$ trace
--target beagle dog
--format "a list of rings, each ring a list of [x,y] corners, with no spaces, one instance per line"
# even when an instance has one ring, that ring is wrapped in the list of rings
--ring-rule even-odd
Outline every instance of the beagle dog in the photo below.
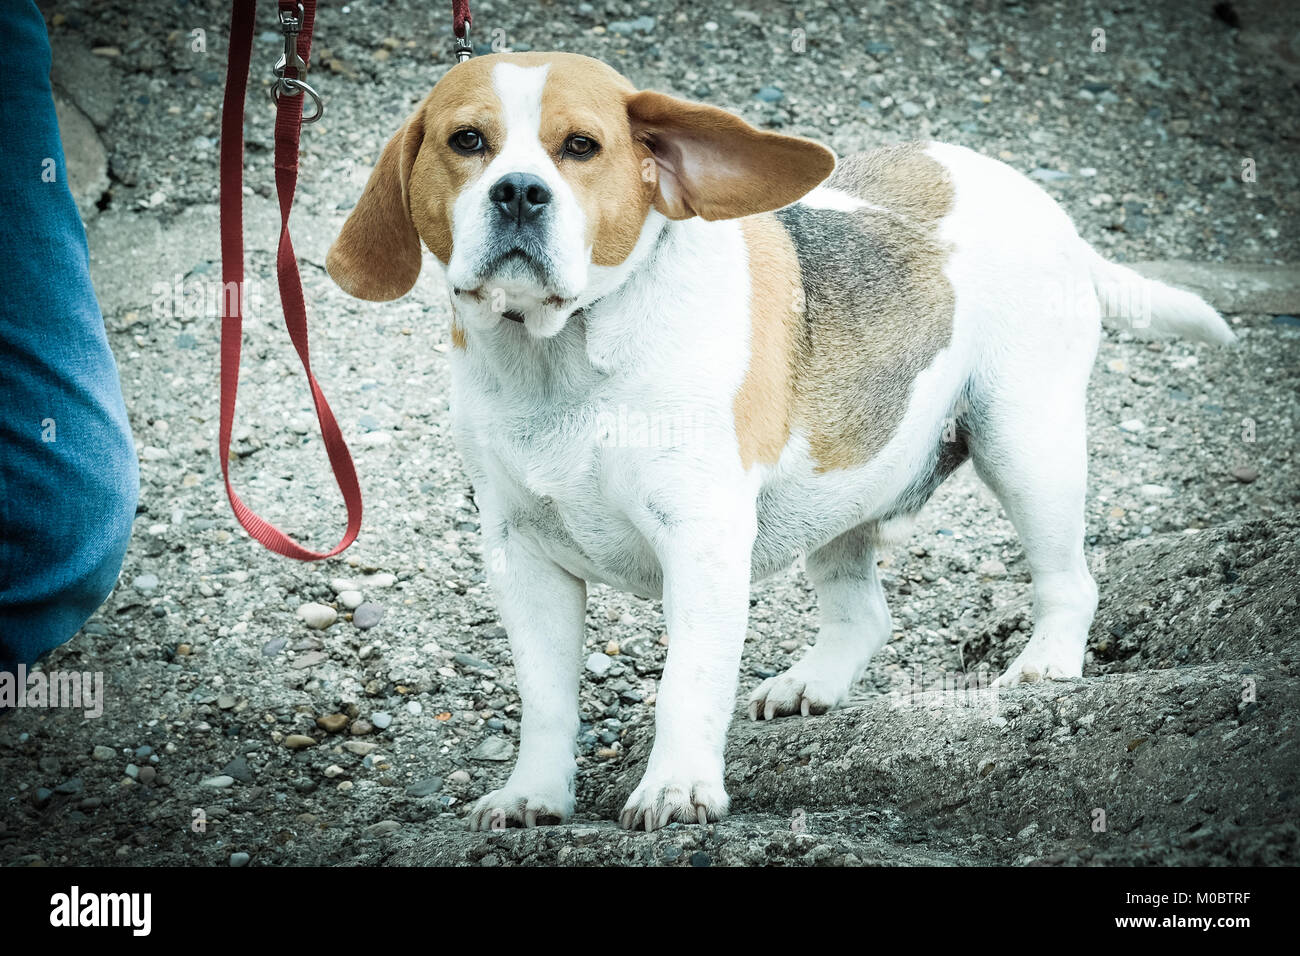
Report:
[[[567,820],[573,812],[587,581],[662,600],[670,643],[655,706],[655,738],[646,769],[619,818],[627,829],[715,821],[728,811],[723,758],[747,627],[750,584],[803,560],[820,602],[820,635],[806,656],[748,696],[751,719],[817,714],[841,704],[891,630],[875,552],[888,526],[917,512],[941,481],[968,457],[1002,503],[1021,537],[1033,578],[1033,637],[997,682],[1079,677],[1098,594],[1084,557],[1085,393],[1102,322],[1226,345],[1234,335],[1203,300],[1103,260],[1045,191],[1006,165],[957,146],[935,143],[897,145],[840,160],[816,141],[757,129],[727,111],[636,88],[603,62],[565,52],[477,56],[450,69],[391,139],[328,256],[328,271],[346,292],[367,300],[394,300],[414,285],[425,245],[443,267],[450,295],[453,429],[481,511],[487,576],[510,640],[523,708],[518,760],[504,787],[479,799],[468,814],[470,828],[486,828],[499,810],[515,826]]]

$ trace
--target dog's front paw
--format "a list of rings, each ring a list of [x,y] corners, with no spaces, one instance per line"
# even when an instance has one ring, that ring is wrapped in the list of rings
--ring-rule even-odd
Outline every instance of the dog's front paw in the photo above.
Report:
[[[663,828],[673,821],[703,824],[721,819],[728,812],[729,800],[721,779],[711,780],[663,777],[647,772],[620,814],[619,823],[623,829],[650,831]]]
[[[770,720],[779,716],[798,714],[805,716],[820,714],[838,707],[846,700],[852,683],[841,674],[823,675],[797,664],[784,673],[765,680],[751,693],[748,705],[748,715],[751,720],[765,719]]]
[[[568,788],[543,788],[518,786],[508,782],[506,786],[481,797],[472,807],[466,818],[468,829],[478,831],[504,828],[508,826],[521,826],[530,828],[540,825],[563,823],[571,817],[574,809],[574,795]]]

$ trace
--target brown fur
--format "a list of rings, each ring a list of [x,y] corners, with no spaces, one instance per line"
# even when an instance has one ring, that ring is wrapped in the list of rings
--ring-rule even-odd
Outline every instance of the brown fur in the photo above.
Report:
[[[826,183],[886,209],[839,212],[796,206],[781,210],[776,216],[789,232],[798,255],[807,306],[791,346],[789,362],[793,370],[792,424],[806,432],[818,471],[856,467],[866,462],[888,442],[902,420],[915,378],[950,341],[955,299],[943,269],[949,251],[937,240],[937,224],[951,208],[954,194],[945,169],[913,144],[850,157]],[[751,368],[771,366],[773,360],[751,358]]]
[[[750,310],[751,328],[749,368],[734,401],[736,429],[743,467],[748,468],[755,462],[775,463],[789,437],[794,394],[795,346],[802,322],[802,293],[798,260],[790,236],[771,213],[741,219],[751,280]]]
[[[794,200],[830,173],[834,154],[813,141],[758,130],[724,110],[649,92],[638,93],[625,78],[600,61],[569,53],[522,53],[475,57],[449,70],[386,147],[362,195],[327,257],[327,269],[345,291],[366,299],[393,299],[408,291],[420,272],[420,238],[445,265],[452,257],[452,205],[468,183],[483,172],[504,138],[500,103],[492,84],[492,68],[505,61],[522,67],[550,66],[543,92],[540,140],[582,204],[587,219],[587,241],[596,265],[617,265],[631,253],[652,204],[672,217],[734,218],[772,209]],[[466,157],[447,145],[453,133],[467,126],[481,131],[488,144],[488,151]],[[592,136],[602,148],[585,161],[563,155],[563,144],[573,133]],[[726,151],[728,163],[710,161]]]
[[[454,320],[450,324],[450,336],[453,348],[464,350],[467,348],[467,339],[463,328]]]

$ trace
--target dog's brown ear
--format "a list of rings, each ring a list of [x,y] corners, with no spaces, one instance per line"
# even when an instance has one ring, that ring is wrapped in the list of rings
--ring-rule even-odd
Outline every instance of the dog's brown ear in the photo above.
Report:
[[[759,130],[735,115],[718,108],[679,99],[658,92],[649,91],[632,94],[627,103],[633,135],[651,148],[659,183],[653,206],[670,219],[684,219],[695,215],[707,220],[735,218],[776,209],[796,201],[830,175],[836,163],[831,149],[811,140]]]
[[[417,112],[390,140],[371,174],[364,190],[327,255],[326,265],[328,272],[343,290],[359,298],[377,301],[393,300],[406,293],[414,284],[421,269],[421,243],[411,217],[408,194],[411,172],[423,138],[423,112]]]

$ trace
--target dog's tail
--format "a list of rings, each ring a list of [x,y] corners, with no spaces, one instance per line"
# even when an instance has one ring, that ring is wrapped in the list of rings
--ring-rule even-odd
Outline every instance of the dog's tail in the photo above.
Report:
[[[1141,334],[1172,335],[1215,345],[1228,345],[1236,342],[1236,337],[1220,314],[1199,296],[1143,276],[1131,269],[1108,261],[1089,247],[1093,283],[1101,308],[1101,317],[1104,324]]]

